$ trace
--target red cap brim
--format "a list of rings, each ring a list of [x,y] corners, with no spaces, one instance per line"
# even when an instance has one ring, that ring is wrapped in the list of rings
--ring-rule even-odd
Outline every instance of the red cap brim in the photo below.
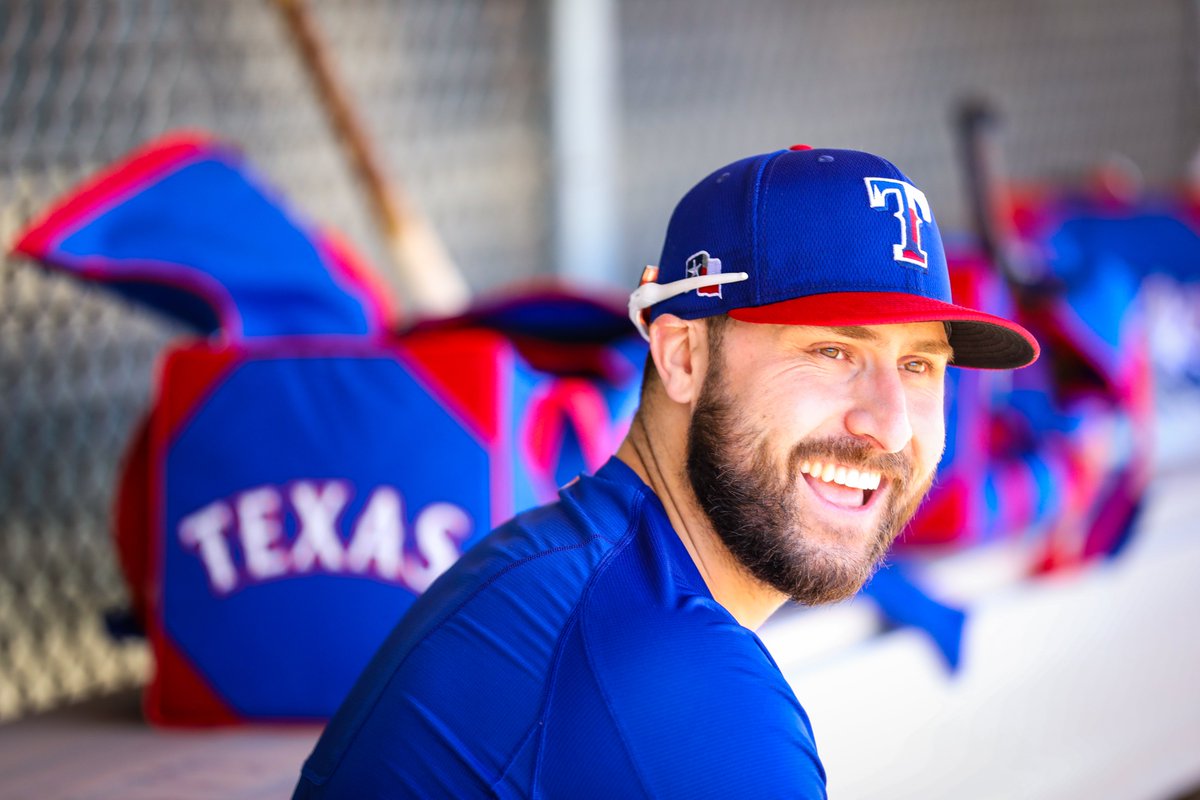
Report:
[[[744,322],[825,326],[875,325],[938,321],[951,323],[949,342],[954,351],[953,365],[962,367],[991,369],[1010,369],[1025,366],[1036,360],[1040,353],[1040,348],[1035,338],[1023,327],[1011,321],[973,309],[915,295],[890,292],[840,292],[805,296],[763,306],[736,308],[728,312],[730,317]]]

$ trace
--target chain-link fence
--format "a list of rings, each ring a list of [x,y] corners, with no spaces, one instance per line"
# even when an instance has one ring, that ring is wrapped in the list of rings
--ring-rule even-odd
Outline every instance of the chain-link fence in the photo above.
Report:
[[[17,229],[67,188],[153,136],[177,128],[203,128],[245,149],[254,164],[309,217],[338,229],[378,264],[382,248],[277,9],[271,0],[13,0],[0,3],[0,238],[10,244]],[[126,602],[110,541],[110,501],[125,440],[147,407],[155,356],[179,330],[111,295],[7,257],[0,275],[0,719],[144,680],[147,652],[138,644],[114,644],[106,634],[101,614]],[[539,16],[530,2],[362,2],[310,4],[392,172],[440,229],[474,287],[484,289],[543,268],[546,226],[542,194]]]
[[[624,257],[632,281],[646,261],[658,258],[666,216],[675,200],[708,170],[742,156],[800,143],[869,150],[891,158],[916,180],[931,201],[943,232],[963,231],[969,220],[951,121],[953,104],[966,95],[986,95],[1002,113],[1006,165],[1015,178],[1072,179],[1102,156],[1118,151],[1133,159],[1153,185],[1180,178],[1200,134],[1196,57],[1198,36],[1192,0],[1161,0],[1133,3],[1110,0],[845,0],[831,2],[687,0],[629,1],[619,7],[624,103],[622,110]]]
[[[628,282],[657,255],[670,206],[695,179],[720,162],[797,142],[873,149],[895,159],[926,188],[946,230],[965,224],[949,119],[952,99],[967,91],[988,92],[1007,114],[1008,163],[1019,177],[1071,173],[1105,152],[1124,151],[1159,184],[1180,173],[1196,141],[1198,122],[1193,5],[1183,0],[840,0],[627,0],[617,3],[620,82],[620,265]],[[383,249],[272,0],[0,0],[0,236],[7,244],[21,225],[72,184],[157,134],[176,128],[203,128],[242,147],[259,169],[311,218],[336,228],[379,264]],[[110,498],[125,440],[147,405],[155,355],[180,331],[112,296],[8,257],[0,266],[0,720],[144,680],[148,656],[139,644],[114,644],[103,630],[102,611],[125,602],[109,539]],[[433,222],[476,291],[551,271],[546,23],[548,0],[309,0],[389,170]]]

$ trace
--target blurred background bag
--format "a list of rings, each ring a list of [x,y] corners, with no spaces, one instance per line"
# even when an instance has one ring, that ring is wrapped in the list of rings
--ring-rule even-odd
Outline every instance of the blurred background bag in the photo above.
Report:
[[[599,466],[619,441],[635,406],[644,348],[619,309],[547,288],[511,297],[398,335],[389,328],[388,300],[352,253],[302,225],[257,185],[235,151],[199,136],[155,141],[61,202],[25,235],[20,248],[48,265],[106,283],[208,335],[169,346],[157,372],[152,409],[130,443],[118,492],[116,541],[136,623],[150,638],[156,667],[144,699],[148,718],[162,724],[215,724],[239,721],[322,719],[333,712],[369,657],[411,602],[474,541],[515,512],[551,498],[562,481]]]

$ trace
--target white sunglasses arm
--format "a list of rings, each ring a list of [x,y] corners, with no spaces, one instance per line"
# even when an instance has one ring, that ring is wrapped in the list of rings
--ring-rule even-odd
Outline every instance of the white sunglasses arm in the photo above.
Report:
[[[736,272],[690,277],[663,284],[652,282],[644,283],[631,293],[628,304],[629,316],[643,338],[649,342],[648,329],[643,319],[643,312],[655,304],[670,298],[696,289],[744,281],[749,277],[747,272]]]

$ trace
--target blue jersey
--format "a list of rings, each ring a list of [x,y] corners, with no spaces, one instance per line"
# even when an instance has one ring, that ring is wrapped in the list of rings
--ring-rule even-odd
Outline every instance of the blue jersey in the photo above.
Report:
[[[303,769],[295,798],[520,797],[575,798],[825,797],[825,781],[808,718],[760,640],[714,600],[655,494],[623,463],[613,457],[594,477],[583,477],[562,491],[556,503],[521,514],[473,547],[420,598],[387,639],[321,737]]]

